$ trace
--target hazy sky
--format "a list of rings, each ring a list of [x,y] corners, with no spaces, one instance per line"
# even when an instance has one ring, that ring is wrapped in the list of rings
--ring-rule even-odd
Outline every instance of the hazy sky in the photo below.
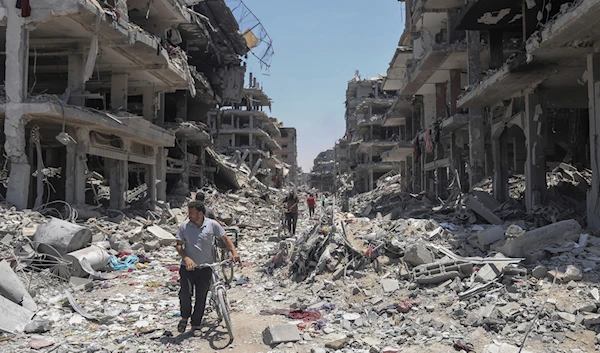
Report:
[[[396,0],[243,0],[246,4],[261,21],[274,42],[275,53],[269,75],[263,75],[258,64],[250,64],[248,70],[258,74],[256,79],[264,84],[265,91],[274,101],[272,115],[288,126],[296,127],[298,134],[298,162],[305,172],[309,171],[318,153],[334,146],[336,140],[344,135],[345,92],[348,80],[354,77],[355,70],[359,70],[362,77],[371,77],[385,73],[394,53],[404,26],[404,5]]]

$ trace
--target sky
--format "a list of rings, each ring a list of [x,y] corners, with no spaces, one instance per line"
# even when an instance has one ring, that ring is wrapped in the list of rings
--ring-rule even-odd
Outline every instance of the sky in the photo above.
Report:
[[[334,147],[336,141],[344,135],[345,94],[348,80],[352,79],[357,69],[362,77],[373,77],[379,74],[385,74],[396,48],[404,27],[404,5],[396,0],[243,0],[248,8],[258,17],[273,40],[275,54],[272,59],[272,65],[268,71],[262,70],[255,60],[249,60],[247,72],[252,71],[273,101],[272,116],[283,122],[285,127],[296,127],[298,136],[298,162],[304,172],[309,172],[318,153]]]

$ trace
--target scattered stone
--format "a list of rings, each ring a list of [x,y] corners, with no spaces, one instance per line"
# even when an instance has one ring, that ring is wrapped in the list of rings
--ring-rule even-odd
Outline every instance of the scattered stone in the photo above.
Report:
[[[598,289],[599,288],[593,288],[590,290],[590,294],[593,299],[597,301],[600,301],[600,293]]]
[[[344,338],[328,342],[325,345],[326,348],[335,349],[333,350],[338,350],[344,347],[350,343],[351,341],[351,339],[347,337],[345,338]]]
[[[576,316],[572,314],[564,312],[558,312],[557,315],[566,321],[573,323],[577,322],[576,321]]]
[[[435,260],[430,250],[423,245],[419,244],[412,244],[407,247],[405,252],[404,259],[405,262],[413,266],[417,266],[419,265],[432,263]]]
[[[574,265],[567,265],[566,267],[562,266],[558,268],[558,272],[555,270],[550,270],[548,273],[551,278],[556,277],[557,280],[563,282],[575,281],[579,281],[583,279],[583,273],[582,269]]]
[[[541,265],[537,265],[532,271],[532,276],[537,279],[541,279],[545,278],[548,274],[548,270],[547,267]]]
[[[263,338],[263,342],[267,345],[275,345],[280,343],[295,342],[300,341],[301,339],[300,333],[296,325],[288,324],[279,324],[277,325],[270,325],[264,330],[262,334]]]
[[[394,292],[400,288],[399,286],[399,282],[397,280],[393,279],[381,279],[381,284],[385,293],[390,293]]]

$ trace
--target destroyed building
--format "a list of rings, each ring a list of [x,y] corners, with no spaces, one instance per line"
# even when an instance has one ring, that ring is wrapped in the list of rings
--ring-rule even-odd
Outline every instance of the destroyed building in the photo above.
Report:
[[[314,161],[314,163],[311,171],[308,175],[308,181],[307,179],[308,186],[322,191],[335,192],[335,178],[336,174],[335,155],[335,149],[329,149],[318,154]]]
[[[346,93],[346,111],[345,115],[346,125],[345,142],[339,142],[336,146],[341,156],[345,156],[347,160],[341,161],[343,167],[352,172],[356,192],[365,192],[373,189],[377,180],[387,173],[394,172],[399,169],[398,161],[385,160],[382,156],[400,144],[400,127],[384,125],[386,114],[396,100],[395,92],[387,92],[383,90],[384,77],[380,76],[375,78],[361,79],[357,72],[355,77],[349,81]]]
[[[288,170],[289,175],[287,179],[294,184],[299,185],[298,168],[297,155],[298,157],[297,142],[297,132],[295,128],[291,127],[286,127],[280,126],[281,137],[275,139],[281,147],[281,150],[276,150],[275,154]]]
[[[250,178],[255,176],[266,185],[271,185],[274,176],[282,177],[288,174],[288,170],[278,158],[275,152],[283,149],[276,140],[282,138],[278,120],[269,116],[266,109],[271,110],[272,101],[256,81],[250,73],[249,87],[243,89],[242,97],[240,103],[225,104],[221,109],[212,111],[209,115],[209,124],[219,152],[233,157],[237,164],[246,164],[251,169]]]
[[[479,0],[466,3],[462,0],[428,1],[407,0],[405,15],[406,27],[400,39],[385,76],[364,80],[358,76],[349,82],[346,94],[346,136],[336,146],[336,152],[346,157],[347,161],[337,158],[341,172],[352,173],[355,193],[372,190],[380,176],[398,174],[406,191],[423,192],[444,200],[456,194],[455,190],[468,191],[488,179],[492,180],[494,198],[499,202],[508,201],[511,188],[509,180],[524,179],[524,191],[516,196],[530,212],[549,206],[564,210],[575,204],[585,208],[585,191],[590,188],[587,205],[589,221],[600,223],[596,205],[597,178],[590,184],[578,175],[592,174],[596,149],[593,139],[594,117],[593,106],[593,56],[588,56],[596,38],[594,31],[588,32],[594,23],[587,21],[595,2],[557,1],[545,7],[541,2],[527,1],[523,10],[520,3]],[[551,180],[558,167],[569,170],[581,192],[557,202]]]
[[[213,179],[223,162],[212,149],[213,141],[208,124],[207,113],[216,106],[243,104],[249,90],[244,88],[245,64],[242,59],[251,51],[232,11],[223,0],[207,2],[172,0],[143,1],[49,0],[2,8],[0,21],[3,30],[4,80],[2,109],[5,155],[2,192],[10,203],[21,209],[54,200],[64,200],[73,205],[98,204],[101,197],[100,185],[110,187],[110,209],[122,209],[130,197],[145,192],[151,201],[166,200],[167,191],[183,190],[184,193]],[[279,133],[275,125],[271,133]]]

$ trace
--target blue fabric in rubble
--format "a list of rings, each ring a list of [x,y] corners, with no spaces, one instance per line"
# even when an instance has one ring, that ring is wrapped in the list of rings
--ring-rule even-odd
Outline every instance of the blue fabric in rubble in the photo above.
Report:
[[[137,256],[132,254],[133,255],[129,255],[124,261],[117,259],[114,255],[110,255],[110,263],[114,270],[115,271],[126,271],[130,269],[135,269],[135,265],[139,260]]]

